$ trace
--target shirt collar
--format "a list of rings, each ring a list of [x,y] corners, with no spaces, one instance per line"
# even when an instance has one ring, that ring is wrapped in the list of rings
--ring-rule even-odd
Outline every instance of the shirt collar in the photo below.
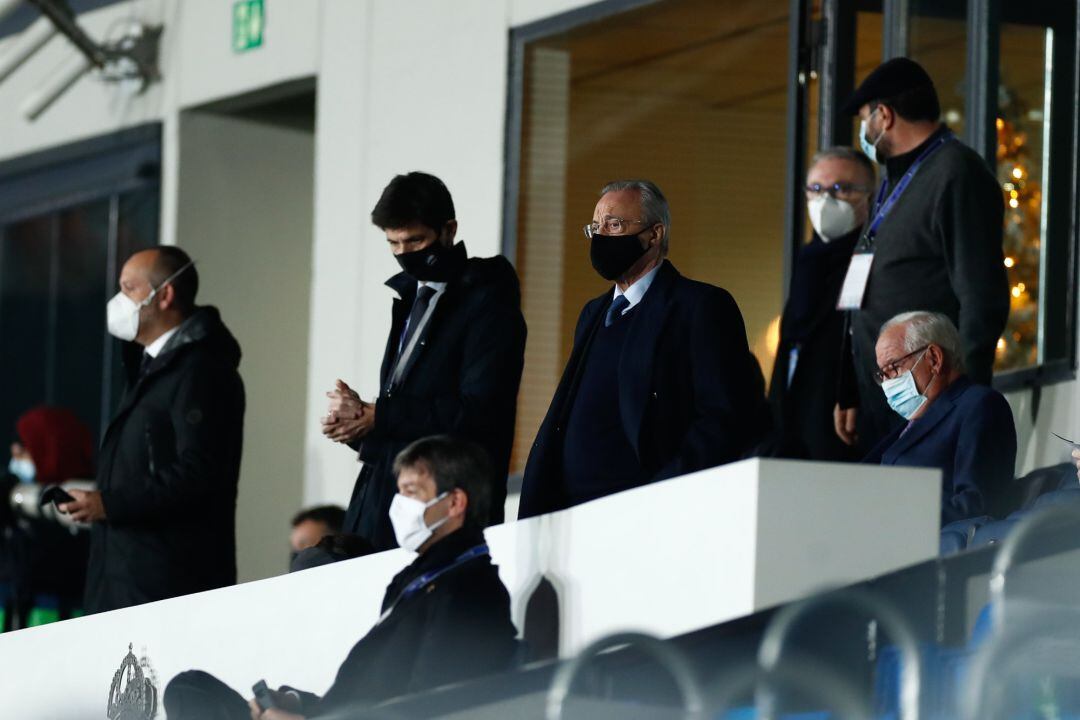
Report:
[[[145,353],[155,359],[160,353],[169,340],[176,332],[180,326],[176,326],[165,332],[149,345],[145,347]]]
[[[625,292],[616,285],[614,291],[613,299],[619,297],[620,295],[625,296],[629,304],[623,311],[623,315],[638,304],[643,298],[653,282],[663,262],[662,262],[640,278],[627,288]]]
[[[447,286],[447,282],[421,281],[417,281],[417,292],[423,286],[431,287],[438,294],[444,291]]]

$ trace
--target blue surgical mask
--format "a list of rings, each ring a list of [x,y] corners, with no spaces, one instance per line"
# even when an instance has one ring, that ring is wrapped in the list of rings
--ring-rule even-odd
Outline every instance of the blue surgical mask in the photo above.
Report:
[[[36,469],[33,461],[28,458],[16,458],[12,457],[8,466],[8,472],[18,478],[21,483],[34,483],[36,476]]]
[[[883,380],[881,386],[887,402],[892,410],[908,421],[927,403],[927,398],[924,393],[919,393],[913,374],[914,369],[927,353],[924,349],[923,354],[911,368],[895,378]],[[937,379],[936,374],[930,385]]]
[[[876,107],[867,119],[861,122],[859,137],[860,146],[862,150],[872,162],[880,163],[881,161],[877,154],[876,148],[884,134],[884,131],[871,143],[868,137],[868,121],[877,111]]]

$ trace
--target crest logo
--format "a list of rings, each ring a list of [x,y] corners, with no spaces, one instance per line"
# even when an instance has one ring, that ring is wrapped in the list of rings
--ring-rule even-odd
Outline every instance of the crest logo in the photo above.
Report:
[[[118,669],[114,674],[109,693],[107,712],[107,720],[152,720],[157,713],[158,693],[153,681],[153,673],[145,656],[140,662],[132,652],[132,644],[129,644],[129,650]]]

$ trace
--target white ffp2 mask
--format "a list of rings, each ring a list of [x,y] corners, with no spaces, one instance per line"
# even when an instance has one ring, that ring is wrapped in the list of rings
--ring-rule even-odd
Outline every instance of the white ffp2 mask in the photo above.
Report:
[[[848,202],[836,199],[827,193],[808,201],[808,212],[813,228],[822,239],[827,242],[844,236],[856,229],[858,223],[854,206]]]
[[[106,304],[107,325],[108,332],[122,341],[134,341],[138,334],[140,310],[151,303],[158,292],[183,272],[194,264],[192,260],[167,278],[155,289],[151,284],[151,291],[143,301],[137,302],[120,291]]]
[[[432,536],[433,532],[449,520],[449,515],[428,526],[423,517],[426,509],[436,504],[445,498],[449,493],[445,492],[426,502],[399,494],[394,495],[389,511],[389,515],[398,545],[407,550],[415,552]]]

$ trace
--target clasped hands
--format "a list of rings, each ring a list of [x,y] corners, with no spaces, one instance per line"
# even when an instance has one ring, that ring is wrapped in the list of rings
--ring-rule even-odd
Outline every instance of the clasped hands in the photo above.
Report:
[[[348,444],[361,439],[369,433],[375,424],[375,403],[366,403],[360,398],[358,393],[340,379],[337,379],[334,390],[325,393],[330,400],[327,415],[321,419],[323,435],[338,443]]]

